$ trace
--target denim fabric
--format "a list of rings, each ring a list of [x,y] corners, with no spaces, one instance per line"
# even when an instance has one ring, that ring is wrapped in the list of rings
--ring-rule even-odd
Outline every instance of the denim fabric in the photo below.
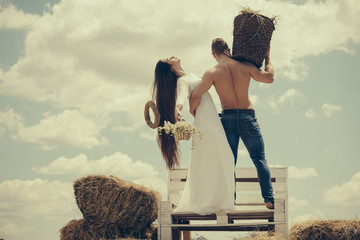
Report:
[[[255,115],[255,111],[250,109],[229,109],[223,111],[221,115],[221,121],[223,125],[226,135],[234,156],[236,165],[237,161],[237,157],[239,140],[241,138],[248,151],[251,158],[257,170],[258,177],[264,202],[274,202],[273,191],[270,173],[265,156],[264,143],[258,122]]]

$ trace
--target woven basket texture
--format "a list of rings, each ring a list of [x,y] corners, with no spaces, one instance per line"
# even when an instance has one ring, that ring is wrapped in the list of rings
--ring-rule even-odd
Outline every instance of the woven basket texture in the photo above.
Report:
[[[260,68],[264,60],[268,49],[270,45],[272,34],[275,29],[275,18],[270,18],[253,11],[244,10],[238,15],[234,19],[233,41],[232,54],[232,58],[241,61],[247,61],[254,64],[256,67]]]

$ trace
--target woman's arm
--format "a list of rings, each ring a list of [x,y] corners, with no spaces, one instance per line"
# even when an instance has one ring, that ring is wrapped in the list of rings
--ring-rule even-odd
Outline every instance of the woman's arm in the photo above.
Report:
[[[185,80],[183,79],[179,79],[177,85],[177,96],[175,110],[175,117],[177,121],[179,121],[183,120],[182,117],[181,111],[183,107],[183,106],[188,99],[189,97],[189,83]]]

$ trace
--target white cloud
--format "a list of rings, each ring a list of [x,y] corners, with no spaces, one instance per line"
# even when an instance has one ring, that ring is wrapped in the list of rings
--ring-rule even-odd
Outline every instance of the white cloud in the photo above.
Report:
[[[157,132],[156,128],[155,130],[153,129],[149,129],[151,130],[143,131],[140,133],[140,137],[145,139],[153,141],[156,140]]]
[[[307,208],[310,207],[310,203],[306,200],[302,199],[299,199],[299,200],[292,196],[289,197],[289,202],[290,208],[291,210],[295,210],[303,208]]]
[[[149,177],[147,178],[143,178],[134,180],[133,182],[136,184],[142,185],[151,189],[158,191],[161,195],[163,200],[166,200],[167,198],[167,183],[157,177]]]
[[[270,100],[270,106],[275,110],[276,108],[277,110],[279,106],[283,106],[285,104],[289,104],[293,105],[295,101],[299,100],[304,98],[304,96],[299,90],[292,88],[290,89],[289,89],[284,93],[278,97],[277,98],[273,97]]]
[[[291,221],[294,223],[298,222],[302,222],[310,220],[311,220],[319,218],[317,217],[312,214],[303,214],[305,215],[301,215],[296,217]]]
[[[4,126],[7,130],[16,130],[23,127],[23,117],[20,115],[16,113],[15,113],[13,109],[10,109],[4,112],[0,112],[0,124]]]
[[[0,29],[27,29],[31,27],[35,24],[39,17],[36,15],[29,14],[17,9],[14,5],[10,4],[4,4],[4,1],[0,1]]]
[[[257,105],[257,104],[259,100],[257,95],[249,94],[249,97],[251,101],[253,104],[253,105]]]
[[[122,178],[130,178],[132,179],[148,177],[153,177],[157,175],[157,172],[152,165],[139,161],[133,161],[128,155],[117,152],[109,156],[105,156],[98,160],[88,160],[88,156],[81,154],[73,158],[60,157],[49,164],[45,166],[38,168],[33,168],[34,171],[39,172],[45,174],[100,174],[113,175],[118,176]]]
[[[11,222],[1,226],[0,227],[0,236],[5,237],[15,237],[23,235],[26,233],[35,231],[35,229],[27,227],[19,226]]]
[[[315,168],[314,167],[304,168],[298,168],[293,166],[289,166],[288,169],[288,177],[292,179],[300,179],[309,177],[313,177],[317,176],[317,173]],[[268,166],[273,167],[283,167],[285,166],[277,165],[271,165],[271,164]]]
[[[316,169],[312,167],[306,168],[289,167],[288,169],[289,173],[289,178],[300,179],[304,178],[317,176],[317,174]]]
[[[292,224],[299,223],[301,224],[302,222],[312,220],[320,219],[324,219],[328,218],[328,214],[325,213],[321,210],[313,208],[307,208],[307,212],[309,213],[303,213],[302,215],[294,216],[296,217],[291,217],[290,220],[289,225],[292,226]],[[303,210],[302,210],[303,212],[305,211]]]
[[[47,113],[44,114],[44,118],[40,120],[38,124],[31,126],[24,126],[24,121],[23,117],[12,109],[5,112],[0,112],[0,126],[2,125],[9,131],[14,130],[15,134],[12,136],[27,142],[39,143],[43,149],[50,150],[62,145],[85,148],[91,148],[95,146],[109,144],[106,138],[100,136],[100,132],[104,127],[104,122],[95,122],[92,118],[87,117],[78,110],[74,110],[66,109],[61,113],[54,115]]]
[[[17,219],[25,217],[30,219],[36,216],[51,217],[67,216],[71,212],[74,201],[72,191],[71,183],[65,183],[58,181],[50,181],[37,178],[33,180],[22,180],[18,179],[12,180],[7,180],[0,183],[0,216],[10,219]]]
[[[327,117],[331,117],[332,116],[334,112],[339,111],[343,108],[342,107],[341,105],[334,105],[327,103],[326,103],[322,105],[322,109],[324,113]]]
[[[328,204],[346,208],[356,207],[360,207],[360,200],[359,202],[360,194],[360,172],[357,172],[350,180],[350,181],[343,183],[340,185],[336,185],[328,189],[324,192],[324,201]]]
[[[289,89],[282,95],[278,98],[278,102],[279,104],[283,104],[287,102],[289,102],[293,103],[296,97],[301,97],[302,95],[300,91],[293,88],[292,88],[290,89]]]
[[[259,88],[267,89],[270,88],[271,85],[269,84],[264,83],[260,83],[258,84]]]
[[[309,109],[305,112],[305,116],[308,118],[315,118],[315,111],[314,110],[310,108],[311,109]]]
[[[101,128],[91,119],[87,118],[78,110],[65,110],[61,113],[56,115],[46,115],[44,119],[41,119],[38,125],[25,128],[19,131],[19,135],[26,141],[31,142],[38,142],[45,148],[52,148],[57,146],[60,144],[64,144],[79,147],[91,148],[98,145],[107,144],[107,140],[99,135]]]

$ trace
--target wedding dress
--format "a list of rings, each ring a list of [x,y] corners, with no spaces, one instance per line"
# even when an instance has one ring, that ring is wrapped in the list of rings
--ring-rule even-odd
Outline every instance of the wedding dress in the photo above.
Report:
[[[205,214],[223,211],[231,211],[235,210],[234,201],[235,181],[234,183],[234,158],[214,103],[210,94],[207,92],[201,96],[200,104],[196,110],[196,114],[193,125],[202,134],[193,136],[193,148],[191,151],[187,179],[184,190],[178,205],[174,211],[177,212],[193,212],[199,214]],[[188,99],[190,94],[200,82],[201,78],[194,74],[189,74],[178,79],[177,88],[177,103],[184,104]]]

